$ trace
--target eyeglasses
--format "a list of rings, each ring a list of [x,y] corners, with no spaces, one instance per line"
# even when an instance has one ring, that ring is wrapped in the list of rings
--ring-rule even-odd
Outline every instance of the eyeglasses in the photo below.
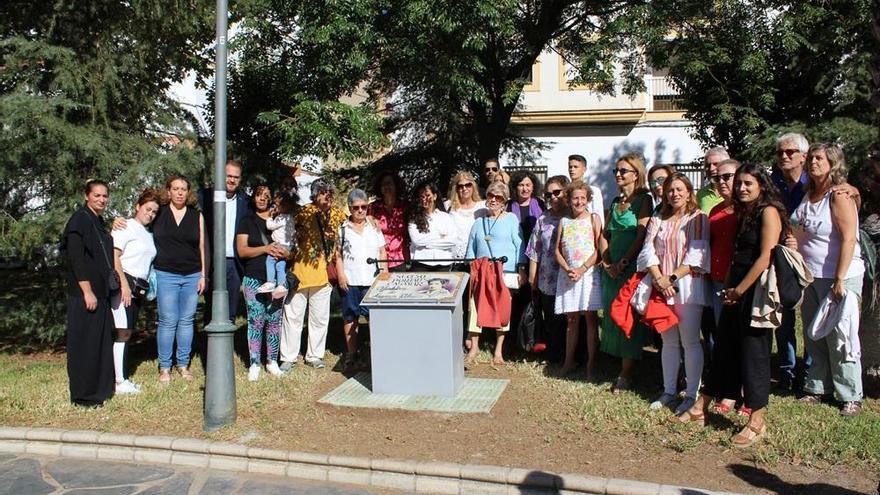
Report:
[[[456,185],[456,188],[460,190],[463,189],[470,188],[474,187],[472,183],[460,183]]]
[[[619,168],[614,168],[616,169],[612,169],[613,174],[616,175],[625,175],[628,173],[635,173],[635,171],[634,170]]]
[[[711,181],[716,183],[727,182],[732,178],[734,177],[735,173],[727,173],[723,174],[719,174],[713,175],[710,178]]]
[[[353,211],[361,211],[361,210],[365,211],[368,209],[368,205],[351,205],[350,204],[349,209]]]
[[[543,194],[545,199],[549,199],[552,197],[557,197],[561,195],[563,191],[563,189],[556,189],[551,191],[547,191]]]
[[[486,167],[484,170],[487,172],[495,172],[499,171],[499,167]]]
[[[506,201],[506,199],[503,195],[495,194],[487,194],[487,199],[491,201],[504,202]]]
[[[649,183],[652,187],[656,187],[660,186],[666,181],[667,177],[659,177],[650,181]]]
[[[793,156],[794,154],[799,153],[800,153],[800,149],[780,149],[775,152],[779,156],[785,155],[789,157],[789,158]]]

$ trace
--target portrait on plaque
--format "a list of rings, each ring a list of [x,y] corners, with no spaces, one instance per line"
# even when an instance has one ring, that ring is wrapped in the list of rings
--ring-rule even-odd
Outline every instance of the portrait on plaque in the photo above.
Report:
[[[462,273],[448,272],[411,272],[409,273],[390,273],[385,277],[376,279],[364,298],[364,302],[388,302],[397,301],[416,302],[420,301],[447,302],[459,297],[462,289]]]

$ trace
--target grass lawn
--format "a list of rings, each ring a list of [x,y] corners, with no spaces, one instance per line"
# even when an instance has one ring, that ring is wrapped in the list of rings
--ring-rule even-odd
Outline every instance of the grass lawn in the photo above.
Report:
[[[643,375],[635,391],[616,396],[607,390],[617,364],[603,359],[603,383],[556,379],[546,366],[531,362],[520,362],[498,368],[481,363],[472,375],[508,378],[512,381],[493,411],[487,415],[461,415],[337,408],[315,404],[317,400],[346,378],[332,369],[339,356],[329,355],[326,371],[299,366],[290,375],[276,379],[263,374],[259,382],[247,382],[245,364],[236,359],[238,422],[213,434],[202,433],[203,368],[198,354],[193,364],[196,381],[175,380],[166,387],[156,383],[156,361],[148,352],[133,361],[132,379],[143,384],[142,395],[116,397],[99,410],[83,410],[69,405],[64,354],[0,354],[0,423],[7,425],[76,428],[144,434],[162,434],[238,442],[265,447],[355,455],[433,459],[458,462],[506,465],[651,480],[659,482],[748,491],[748,485],[737,487],[730,465],[756,465],[782,478],[798,481],[800,476],[837,476],[844,483],[876,484],[869,473],[880,471],[880,409],[876,400],[867,401],[865,411],[856,418],[842,419],[834,406],[802,406],[792,397],[772,396],[767,418],[771,436],[766,442],[744,452],[732,448],[728,438],[744,424],[743,417],[713,415],[707,428],[666,423],[669,411],[648,412],[647,403],[657,391],[655,372]],[[146,339],[138,347],[154,346],[154,340]]]
[[[541,469],[746,492],[875,493],[880,469],[880,402],[867,399],[863,413],[853,419],[842,418],[834,405],[800,405],[793,396],[772,395],[767,417],[770,438],[745,452],[732,447],[728,439],[746,423],[744,417],[712,415],[706,428],[668,423],[669,411],[648,412],[647,404],[659,394],[659,357],[650,352],[638,368],[634,391],[614,396],[607,391],[620,363],[604,355],[600,357],[598,382],[586,383],[581,376],[564,380],[554,377],[554,369],[528,360],[497,367],[481,363],[469,376],[511,379],[508,387],[490,414],[465,415],[340,408],[316,404],[319,399],[347,378],[333,369],[342,347],[339,315],[330,320],[328,369],[320,370],[299,366],[289,375],[276,379],[265,374],[255,383],[247,382],[244,360],[236,357],[237,423],[210,435],[202,432],[204,333],[197,333],[193,383],[178,379],[163,387],[156,382],[156,353],[153,332],[140,334],[129,355],[129,376],[145,388],[141,395],[116,397],[99,410],[85,410],[70,406],[63,350],[39,351],[38,325],[63,325],[63,287],[40,274],[0,281],[2,290],[0,308],[4,314],[0,326],[0,424],[170,435],[237,442],[255,446],[359,456],[408,458]],[[247,353],[243,327],[235,334],[238,357]],[[154,306],[143,313],[143,322],[155,322]],[[484,350],[483,362],[491,357]]]

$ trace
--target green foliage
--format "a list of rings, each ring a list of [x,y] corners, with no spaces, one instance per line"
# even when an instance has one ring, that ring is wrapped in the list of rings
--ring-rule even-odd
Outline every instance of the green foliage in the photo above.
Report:
[[[494,0],[460,1],[396,0],[388,2],[323,0],[315,1],[245,0],[240,3],[242,19],[240,37],[234,42],[238,55],[230,90],[230,138],[252,155],[268,161],[284,156],[328,151],[345,163],[375,151],[382,140],[371,135],[376,131],[391,137],[392,150],[374,164],[375,168],[396,168],[413,180],[425,177],[447,179],[457,168],[475,168],[480,161],[506,151],[517,160],[528,161],[539,148],[535,142],[514,134],[508,127],[533,64],[541,52],[549,47],[561,51],[575,68],[575,83],[591,83],[603,93],[633,93],[642,88],[643,63],[639,48],[639,30],[634,28],[648,11],[642,1],[630,0],[576,2],[572,0]],[[360,120],[324,118],[308,121],[309,115],[340,114],[342,108],[329,103],[342,99],[359,108]],[[294,132],[269,133],[267,125],[280,115],[291,115],[288,124],[306,123]],[[345,156],[345,147],[320,136],[326,131],[346,136],[340,144],[356,151]],[[264,112],[271,112],[277,117],[258,119]],[[347,174],[367,177],[357,170]],[[355,124],[354,132],[343,128]]]
[[[71,212],[82,199],[85,180],[100,177],[111,183],[111,212],[129,212],[131,198],[146,185],[158,185],[171,171],[194,176],[205,166],[205,152],[198,136],[193,135],[187,122],[192,118],[165,95],[172,83],[182,79],[190,71],[204,72],[209,68],[205,49],[212,37],[213,6],[185,0],[150,0],[135,2],[116,2],[107,0],[36,2],[12,0],[0,6],[0,150],[0,210],[23,224],[44,243],[54,243]],[[190,146],[175,145],[182,141],[194,144]]]
[[[784,130],[802,130],[813,140],[839,141],[845,144],[849,160],[858,168],[863,165],[868,141],[877,139],[877,114],[868,103],[874,86],[867,65],[880,46],[871,33],[872,15],[876,15],[877,5],[874,0],[839,0],[818,3],[783,0],[746,1],[726,0],[718,2],[685,1],[672,4],[654,3],[652,16],[672,19],[674,36],[665,25],[653,30],[647,52],[648,58],[655,67],[668,67],[669,75],[681,91],[681,103],[696,126],[696,138],[708,145],[724,145],[737,156],[764,163],[770,156],[770,139]]]
[[[3,316],[0,320],[0,349],[24,352],[56,348],[63,343],[66,329],[66,285],[60,270],[51,269],[38,272],[22,270],[7,270],[0,272],[0,306]]]

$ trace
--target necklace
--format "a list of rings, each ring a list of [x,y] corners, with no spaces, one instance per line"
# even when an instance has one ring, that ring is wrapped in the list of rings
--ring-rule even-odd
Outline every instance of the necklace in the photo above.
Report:
[[[491,226],[487,227],[488,222],[484,216],[484,230],[486,231],[486,235],[484,237],[485,242],[491,242],[492,238],[491,234],[494,227],[499,219],[503,216],[503,211],[502,214],[498,215],[492,222]]]

